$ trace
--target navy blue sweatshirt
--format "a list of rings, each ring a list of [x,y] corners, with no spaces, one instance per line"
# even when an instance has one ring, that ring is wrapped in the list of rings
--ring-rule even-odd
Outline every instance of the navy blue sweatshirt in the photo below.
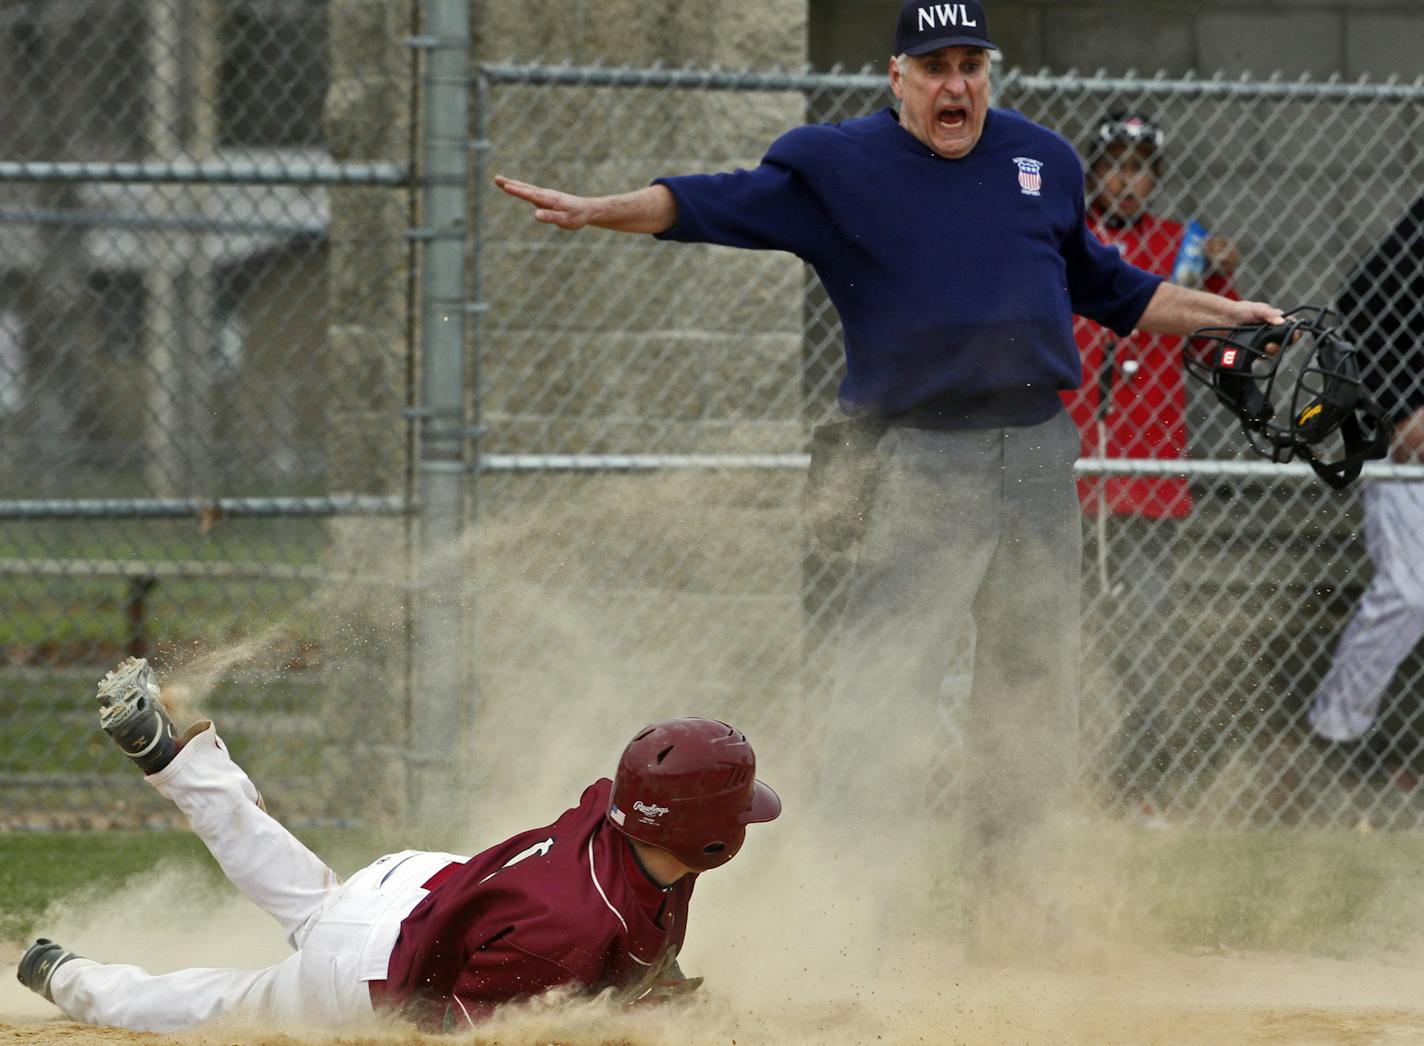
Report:
[[[1078,387],[1082,370],[1071,326],[1076,311],[1125,336],[1134,328],[1161,278],[1130,266],[1086,230],[1082,168],[1069,142],[1010,110],[991,109],[980,141],[968,156],[953,161],[939,157],[900,125],[893,109],[841,123],[797,127],[776,140],[756,170],[658,179],[676,197],[678,221],[659,238],[792,252],[814,267],[839,313],[844,330],[847,374],[839,393],[846,413],[882,417],[904,424],[947,429],[1034,425],[1060,410],[1059,390]]]

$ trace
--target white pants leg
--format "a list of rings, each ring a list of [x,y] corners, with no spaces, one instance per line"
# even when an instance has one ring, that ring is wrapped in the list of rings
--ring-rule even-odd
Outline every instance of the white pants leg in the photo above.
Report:
[[[1375,722],[1386,689],[1398,667],[1424,635],[1424,483],[1376,482],[1365,490],[1365,541],[1375,569],[1374,578],[1342,635],[1331,666],[1315,696],[1308,718],[1316,734],[1334,741],[1351,741],[1364,735]]]
[[[382,978],[402,919],[425,894],[419,885],[458,856],[410,851],[384,857],[356,874],[344,887],[326,865],[256,804],[257,791],[210,727],[189,742],[169,766],[147,780],[177,804],[234,885],[278,920],[297,951],[281,963],[263,970],[191,969],[155,976],[138,967],[74,959],[57,970],[51,985],[56,1004],[69,1017],[86,1022],[146,1031],[174,1031],[227,1014],[283,1024],[341,1026],[371,1017],[368,981]]]
[[[340,881],[334,872],[293,835],[258,805],[259,793],[244,771],[232,760],[212,725],[187,742],[167,768],[145,779],[161,794],[176,804],[229,879],[249,899],[277,919],[292,947],[299,947],[303,931],[318,914]]]

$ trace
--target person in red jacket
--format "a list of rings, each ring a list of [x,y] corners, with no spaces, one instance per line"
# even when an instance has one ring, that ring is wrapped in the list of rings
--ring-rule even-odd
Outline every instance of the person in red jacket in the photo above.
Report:
[[[1097,557],[1089,563],[1101,592],[1115,599],[1116,608],[1106,625],[1108,650],[1126,692],[1142,696],[1143,705],[1128,716],[1129,748],[1152,750],[1161,744],[1160,702],[1154,698],[1171,643],[1170,602],[1178,526],[1192,511],[1192,496],[1185,476],[1081,476],[1077,491],[1084,511],[1097,522]],[[1154,213],[1149,207],[1165,169],[1165,133],[1144,115],[1114,111],[1103,118],[1087,151],[1087,225],[1099,240],[1116,248],[1129,263],[1179,283],[1240,300],[1232,281],[1240,257],[1237,247],[1223,236],[1210,235],[1195,222],[1186,224]],[[1181,337],[1137,331],[1124,339],[1080,316],[1074,329],[1083,362],[1083,384],[1063,397],[1081,433],[1081,453],[1084,458],[1182,459],[1187,453],[1186,396]],[[1125,785],[1131,794],[1151,790],[1144,775],[1125,764]]]
[[[611,990],[620,1001],[650,1001],[686,992],[701,982],[683,977],[676,960],[687,930],[689,903],[698,874],[731,861],[743,844],[747,824],[774,820],[782,809],[777,794],[756,778],[755,754],[745,736],[723,722],[700,718],[671,719],[642,729],[623,750],[614,777],[589,784],[575,805],[550,824],[518,834],[472,857],[412,850],[385,855],[344,882],[265,811],[254,785],[231,758],[210,722],[200,722],[179,738],[163,706],[154,674],[144,660],[128,659],[100,683],[101,724],[159,792],[176,803],[234,885],[280,922],[295,952],[266,970],[190,969],[156,976],[136,966],[94,963],[42,937],[20,959],[18,979],[76,1021],[166,1033],[229,1014],[276,1023],[343,1027],[382,1011],[396,1011],[428,1031],[469,1026],[502,1004],[561,988],[585,995]]]
[[[1149,205],[1164,171],[1164,132],[1141,115],[1114,113],[1101,121],[1087,160],[1088,227],[1100,241],[1116,248],[1128,262],[1140,268],[1238,300],[1232,280],[1240,255],[1232,241],[1149,211]],[[1136,332],[1124,339],[1090,321],[1079,319],[1075,332],[1084,366],[1082,387],[1064,396],[1082,435],[1085,457],[1179,459],[1186,455],[1185,392],[1181,337]],[[1192,511],[1191,495],[1184,477],[1085,477],[1079,484],[1080,500],[1088,514],[1148,519],[1182,519]]]

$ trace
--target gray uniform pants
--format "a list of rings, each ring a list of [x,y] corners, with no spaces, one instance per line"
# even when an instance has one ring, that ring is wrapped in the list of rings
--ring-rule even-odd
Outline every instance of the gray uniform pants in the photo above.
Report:
[[[1424,635],[1424,484],[1378,481],[1365,488],[1365,539],[1374,568],[1373,579],[1339,641],[1330,669],[1316,694],[1308,717],[1316,733],[1333,741],[1351,741],[1362,737],[1376,721],[1384,695],[1397,669]]]
[[[936,431],[891,427],[878,446],[882,469],[868,531],[860,547],[843,620],[833,692],[836,723],[862,754],[842,775],[837,789],[845,816],[860,821],[863,845],[900,848],[905,840],[889,837],[895,819],[904,818],[917,829],[935,830],[926,813],[926,772],[946,743],[937,707],[955,653],[972,643],[972,682],[963,715],[962,765],[950,768],[963,793],[965,871],[999,875],[996,860],[1064,803],[1073,777],[1077,734],[1081,525],[1072,469],[1080,439],[1068,414],[1030,428]]]

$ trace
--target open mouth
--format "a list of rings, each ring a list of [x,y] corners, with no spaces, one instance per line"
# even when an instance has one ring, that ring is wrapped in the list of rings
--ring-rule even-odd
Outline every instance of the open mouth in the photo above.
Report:
[[[955,131],[963,129],[967,124],[969,115],[968,110],[962,107],[945,107],[937,111],[937,123],[942,130]]]

